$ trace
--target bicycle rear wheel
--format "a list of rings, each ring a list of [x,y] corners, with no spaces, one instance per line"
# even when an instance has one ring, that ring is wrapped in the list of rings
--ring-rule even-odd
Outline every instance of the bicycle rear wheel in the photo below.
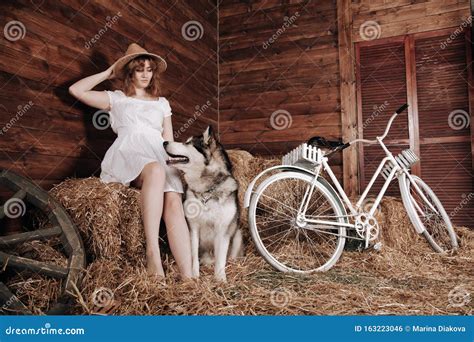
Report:
[[[444,252],[458,248],[457,238],[452,225],[451,221],[442,204],[430,187],[418,176],[410,175],[420,191],[417,190],[414,185],[404,173],[399,179],[402,198],[404,204],[411,221],[419,234],[421,231],[433,249],[438,252]]]
[[[328,270],[337,262],[344,248],[346,232],[346,227],[310,223],[306,222],[297,222],[297,213],[307,188],[311,186],[314,177],[307,174],[295,172],[284,172],[273,175],[262,182],[257,189],[251,200],[249,208],[249,223],[252,237],[257,249],[264,259],[277,270],[285,272],[306,273]],[[311,197],[306,214],[306,218],[317,219],[322,216],[327,221],[346,223],[346,219],[342,216],[345,212],[338,198],[335,198],[327,186],[318,181]]]

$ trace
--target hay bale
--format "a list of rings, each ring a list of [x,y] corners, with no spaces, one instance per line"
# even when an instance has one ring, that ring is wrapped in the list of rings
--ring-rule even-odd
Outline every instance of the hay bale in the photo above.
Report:
[[[419,236],[412,225],[401,199],[396,197],[386,196],[380,204],[383,218],[379,223],[382,243],[387,246],[392,247],[403,252],[408,252],[412,247],[414,245],[421,242],[425,242],[424,238]],[[429,249],[428,243],[425,249]]]
[[[238,184],[238,193],[239,203],[243,203],[245,192],[249,184],[252,180],[252,175],[258,174],[257,172],[253,172],[250,168],[251,163],[255,157],[252,156],[249,152],[240,150],[229,150],[227,152],[231,162],[233,169],[233,175],[236,180]],[[246,222],[247,217],[243,214],[244,210],[241,210],[241,216],[240,218],[241,222]]]
[[[121,249],[121,255],[126,261],[134,263],[140,261],[144,261],[146,249],[146,242],[140,206],[140,192],[138,189],[127,187],[123,187],[120,192],[121,196],[119,223],[118,228],[122,238]]]
[[[103,183],[99,178],[90,177],[85,179],[69,179],[57,185],[50,190],[50,194],[56,198],[65,208],[78,228],[86,246],[86,251],[90,261],[100,258],[110,259],[123,258],[129,261],[136,261],[143,260],[145,253],[145,239],[140,206],[140,190],[125,186],[119,183]]]
[[[119,228],[121,205],[120,195],[123,190],[124,186],[117,183],[104,184],[96,176],[84,179],[68,179],[57,185],[52,188],[49,193],[64,206],[71,218],[78,228],[86,248],[87,255],[92,258],[107,258],[114,259],[120,257],[120,247],[122,239]]]
[[[226,151],[227,152],[233,166],[233,175],[238,184],[238,193],[239,205],[242,206],[244,201],[244,196],[250,182],[261,172],[269,167],[279,165],[281,161],[279,158],[269,157],[254,157],[249,152],[236,149]],[[240,223],[243,230],[244,240],[249,241],[250,235],[248,229],[248,214],[246,209],[241,208],[240,213]]]

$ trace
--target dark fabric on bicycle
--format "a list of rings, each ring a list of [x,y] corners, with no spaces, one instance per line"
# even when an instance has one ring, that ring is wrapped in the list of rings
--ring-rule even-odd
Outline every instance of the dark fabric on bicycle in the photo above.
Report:
[[[322,148],[331,149],[333,149],[341,146],[345,144],[340,140],[327,140],[326,138],[318,136],[314,136],[308,140],[307,144],[310,145]]]

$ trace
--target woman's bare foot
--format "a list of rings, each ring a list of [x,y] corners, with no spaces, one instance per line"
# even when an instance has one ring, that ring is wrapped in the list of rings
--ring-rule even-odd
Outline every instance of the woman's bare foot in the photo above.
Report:
[[[159,253],[158,255],[153,253],[147,253],[147,272],[149,275],[153,275],[155,276],[164,278],[164,271],[162,266],[161,259]]]
[[[155,273],[153,274],[148,273],[148,278],[152,280],[152,282],[161,284],[162,285],[167,285],[166,278],[165,276],[159,275]]]

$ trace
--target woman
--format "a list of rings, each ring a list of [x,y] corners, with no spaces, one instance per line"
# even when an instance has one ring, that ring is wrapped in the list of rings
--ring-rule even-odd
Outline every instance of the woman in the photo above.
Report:
[[[140,203],[146,238],[147,273],[160,277],[164,277],[159,248],[159,230],[161,217],[163,216],[171,249],[179,268],[182,278],[186,279],[192,277],[191,264],[191,249],[189,232],[184,215],[182,200],[183,187],[176,169],[168,167],[164,161],[168,158],[163,147],[163,141],[173,141],[173,134],[170,104],[164,97],[159,97],[159,74],[166,69],[166,62],[159,56],[148,52],[136,44],[131,44],[124,55],[106,70],[78,81],[69,88],[69,93],[89,106],[109,111],[111,127],[118,136],[105,155],[101,165],[102,171],[100,177],[104,183],[119,182],[127,186],[131,184],[141,189]],[[108,91],[96,91],[90,90],[105,79],[120,77],[123,81],[123,90]]]

